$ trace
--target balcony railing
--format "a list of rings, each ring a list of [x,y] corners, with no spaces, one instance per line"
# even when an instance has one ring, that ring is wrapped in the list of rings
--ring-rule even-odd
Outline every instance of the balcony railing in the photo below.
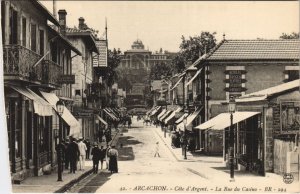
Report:
[[[24,79],[28,79],[29,80],[31,76],[36,76],[36,79],[41,79],[41,74],[39,71],[42,69],[39,69],[38,65],[34,68],[33,69],[33,65],[42,57],[36,53],[35,52],[20,45],[3,45],[3,49],[4,71],[4,75],[11,76],[17,76]]]
[[[58,82],[58,78],[63,74],[62,69],[62,67],[56,63],[50,60],[43,60],[41,68],[42,67],[43,67],[42,76],[42,82],[45,84],[49,84],[58,86],[61,84]]]

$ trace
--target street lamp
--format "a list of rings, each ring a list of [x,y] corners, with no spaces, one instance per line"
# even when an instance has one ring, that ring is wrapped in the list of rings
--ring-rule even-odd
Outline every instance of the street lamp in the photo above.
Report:
[[[186,161],[187,157],[187,145],[186,132],[187,118],[188,117],[184,117],[183,119],[184,129],[183,142],[184,154],[184,158]]]
[[[234,136],[233,119],[233,113],[235,112],[236,108],[236,103],[233,97],[231,96],[229,100],[228,109],[228,110],[230,114],[230,124],[229,141],[229,155],[230,171],[230,175],[231,181],[234,181]]]
[[[59,144],[57,146],[57,155],[58,171],[58,177],[57,181],[62,181],[62,154],[63,150],[62,139],[62,122],[61,117],[63,114],[65,106],[64,105],[63,101],[59,100],[56,104],[57,113],[59,114]]]

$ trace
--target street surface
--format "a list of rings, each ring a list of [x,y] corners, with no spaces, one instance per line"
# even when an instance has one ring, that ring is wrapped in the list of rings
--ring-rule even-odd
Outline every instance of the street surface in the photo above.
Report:
[[[148,192],[166,188],[171,192],[176,186],[181,185],[188,180],[190,184],[203,185],[208,181],[206,179],[190,171],[175,159],[159,136],[157,135],[152,127],[143,126],[142,122],[134,122],[132,128],[124,131],[118,142],[119,158],[119,173],[111,175],[106,169],[97,175],[92,175],[88,178],[82,181],[69,192],[119,192],[123,190],[129,192],[148,191]],[[160,147],[160,157],[154,157],[155,149],[155,145],[157,141],[159,141]],[[163,186],[159,188],[149,187],[149,186]],[[123,144],[123,148],[119,148],[121,144]]]
[[[156,128],[153,126],[143,126],[142,120],[138,122],[134,118],[132,128],[128,129],[123,129],[123,135],[119,138],[117,146],[119,153],[118,165],[119,169],[119,173],[112,174],[106,170],[101,170],[98,175],[93,174],[84,179],[67,192],[74,193],[87,193],[138,192],[225,192],[237,191],[242,192],[292,192],[299,191],[299,186],[297,181],[290,185],[283,183],[281,176],[270,173],[265,177],[260,176],[247,172],[235,171],[236,177],[235,182],[230,182],[229,170],[222,163],[222,158],[205,156],[195,157],[191,160],[192,155],[188,153],[188,160],[178,159],[178,154],[181,158],[181,149],[176,149],[177,155],[167,143],[166,138],[164,138],[160,128]],[[160,157],[154,157],[156,141],[160,144]]]

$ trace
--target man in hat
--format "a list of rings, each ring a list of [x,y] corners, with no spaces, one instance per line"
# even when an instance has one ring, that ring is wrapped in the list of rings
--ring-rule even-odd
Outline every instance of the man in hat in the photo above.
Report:
[[[70,173],[75,173],[75,172],[77,168],[76,169],[77,160],[79,156],[80,152],[79,154],[79,149],[77,143],[76,144],[76,139],[71,136],[69,137],[70,139],[70,143],[68,145],[67,151],[69,155],[70,165]]]
[[[96,174],[98,173],[98,168],[100,156],[100,151],[98,147],[98,143],[95,142],[91,152],[93,163],[93,173]],[[101,147],[103,147],[102,145]]]
[[[80,137],[79,140],[78,146],[80,154],[79,159],[79,166],[80,170],[84,170],[85,164],[86,154],[87,148],[85,143],[83,143],[83,137]]]
[[[100,151],[99,157],[101,164],[101,169],[103,169],[103,163],[104,159],[106,156],[106,148],[105,150],[103,146],[101,146]]]

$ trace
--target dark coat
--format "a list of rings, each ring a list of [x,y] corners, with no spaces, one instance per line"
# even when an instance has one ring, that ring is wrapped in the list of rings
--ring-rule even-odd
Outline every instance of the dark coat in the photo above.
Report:
[[[106,154],[106,149],[102,149],[102,151],[100,148],[99,152],[100,150],[99,159],[102,160],[105,158]]]
[[[69,154],[69,158],[72,160],[77,160],[80,154],[78,146],[78,144],[74,142],[70,142],[72,143],[69,143],[67,150],[67,151]]]
[[[93,147],[91,153],[92,157],[93,155],[92,160],[95,161],[99,161],[100,157],[100,149],[97,147]]]

